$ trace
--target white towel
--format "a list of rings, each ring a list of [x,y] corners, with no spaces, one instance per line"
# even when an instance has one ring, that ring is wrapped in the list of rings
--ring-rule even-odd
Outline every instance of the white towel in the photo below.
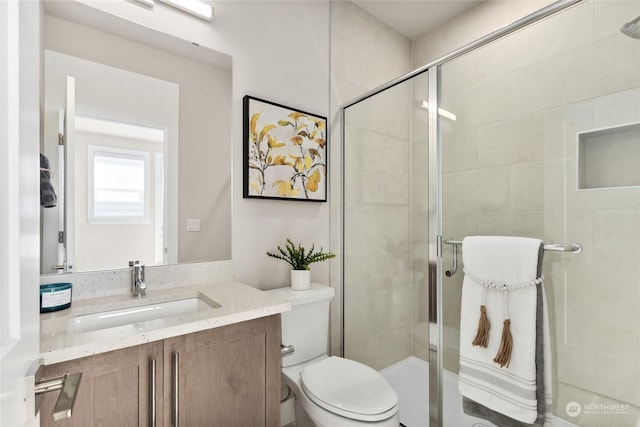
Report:
[[[474,236],[465,238],[463,242],[463,258],[465,274],[463,283],[461,309],[459,390],[462,395],[492,410],[524,423],[533,424],[538,417],[538,401],[536,397],[536,332],[537,286],[542,286],[541,278],[537,277],[539,252],[542,242],[537,239],[495,236]],[[550,403],[551,388],[549,336],[546,307],[543,303],[543,326],[544,358],[543,369],[545,402]],[[513,342],[510,362],[502,367],[493,361],[500,348],[504,319],[509,319]],[[486,311],[490,326],[487,348],[472,345],[477,333],[481,303],[485,301]],[[547,404],[544,413],[551,407]]]

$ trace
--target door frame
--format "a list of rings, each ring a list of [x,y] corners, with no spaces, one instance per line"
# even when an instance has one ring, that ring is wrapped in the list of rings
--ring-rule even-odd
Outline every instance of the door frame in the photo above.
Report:
[[[0,2],[0,91],[3,95],[0,102],[0,343],[0,425],[9,427],[20,426],[37,426],[39,423],[35,413],[34,379],[30,370],[39,357],[39,230],[40,216],[39,193],[40,89],[40,56],[41,2],[11,0]]]

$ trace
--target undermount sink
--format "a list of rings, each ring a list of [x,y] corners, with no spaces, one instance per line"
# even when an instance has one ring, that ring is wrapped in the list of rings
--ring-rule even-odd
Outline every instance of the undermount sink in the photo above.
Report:
[[[214,301],[197,297],[169,301],[157,302],[120,309],[104,311],[81,315],[77,315],[72,318],[72,324],[75,332],[86,332],[128,325],[135,325],[140,328],[144,327],[146,322],[161,320],[173,317],[193,314],[212,310],[221,306]]]

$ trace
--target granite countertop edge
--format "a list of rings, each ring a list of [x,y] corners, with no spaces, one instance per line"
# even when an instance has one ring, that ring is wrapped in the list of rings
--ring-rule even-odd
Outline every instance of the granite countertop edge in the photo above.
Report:
[[[290,303],[238,281],[229,281],[188,287],[179,287],[148,291],[145,297],[137,299],[129,295],[120,295],[81,300],[72,304],[71,308],[58,312],[40,314],[40,357],[45,365],[53,364],[165,339],[282,313],[291,310]],[[79,333],[74,331],[72,324],[73,317],[98,311],[107,311],[159,302],[196,297],[212,300],[220,306],[208,311],[173,317],[152,322],[153,325],[138,328],[134,325],[127,325],[93,331]]]

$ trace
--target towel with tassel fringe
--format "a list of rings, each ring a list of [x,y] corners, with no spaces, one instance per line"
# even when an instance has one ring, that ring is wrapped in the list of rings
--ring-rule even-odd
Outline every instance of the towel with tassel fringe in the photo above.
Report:
[[[537,239],[496,236],[473,236],[464,239],[462,247],[465,276],[463,282],[461,312],[459,389],[464,399],[465,412],[491,420],[501,420],[499,425],[507,425],[504,420],[510,420],[509,425],[542,425],[549,410],[551,385],[548,325],[546,321],[546,309],[537,293],[543,293],[541,271],[543,242]],[[544,322],[547,329],[541,327]]]

